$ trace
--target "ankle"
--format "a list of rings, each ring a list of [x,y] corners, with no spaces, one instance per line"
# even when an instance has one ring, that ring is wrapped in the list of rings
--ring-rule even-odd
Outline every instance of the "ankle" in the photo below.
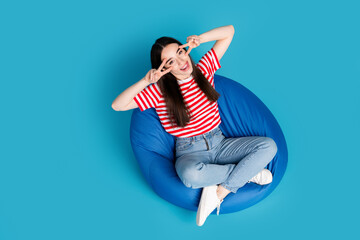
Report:
[[[230,192],[229,190],[220,185],[218,185],[216,192],[218,197],[220,201],[224,199]]]

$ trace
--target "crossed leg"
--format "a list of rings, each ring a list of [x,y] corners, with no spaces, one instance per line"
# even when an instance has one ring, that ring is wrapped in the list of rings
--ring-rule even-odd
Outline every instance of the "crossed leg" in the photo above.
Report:
[[[277,152],[277,148],[275,142],[271,138],[258,136],[250,136],[252,137],[229,138],[225,138],[215,148],[208,151],[199,151],[182,155],[176,160],[175,167],[179,177],[187,187],[196,188],[200,188],[212,185],[219,184],[220,194],[227,194],[221,198],[226,196],[230,191],[235,193],[238,189],[246,184],[249,180],[263,169],[273,158]]]

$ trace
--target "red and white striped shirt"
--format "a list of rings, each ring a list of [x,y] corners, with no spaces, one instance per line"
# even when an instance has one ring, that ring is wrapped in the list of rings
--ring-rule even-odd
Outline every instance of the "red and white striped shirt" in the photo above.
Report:
[[[143,111],[149,108],[154,107],[160,119],[162,125],[167,132],[177,137],[190,137],[206,133],[216,128],[221,122],[217,102],[210,102],[198,86],[194,79],[191,75],[189,78],[177,81],[180,87],[186,107],[190,110],[190,122],[184,127],[179,127],[174,122],[172,127],[166,106],[165,100],[157,83],[154,83],[149,85],[134,97],[134,99],[141,111]],[[213,48],[211,48],[199,61],[196,65],[211,84],[215,88],[213,76],[214,74],[221,66]]]

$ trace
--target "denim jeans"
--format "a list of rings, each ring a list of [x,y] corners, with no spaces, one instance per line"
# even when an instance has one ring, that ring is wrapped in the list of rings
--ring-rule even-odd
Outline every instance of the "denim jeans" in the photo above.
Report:
[[[176,138],[176,160],[175,165],[176,171],[185,186],[193,188],[200,188],[212,185],[219,184],[234,193],[248,182],[253,177],[268,165],[268,164],[274,157],[277,151],[277,146],[273,139],[268,137],[256,136],[232,138],[226,138],[218,127],[202,135],[185,138]]]

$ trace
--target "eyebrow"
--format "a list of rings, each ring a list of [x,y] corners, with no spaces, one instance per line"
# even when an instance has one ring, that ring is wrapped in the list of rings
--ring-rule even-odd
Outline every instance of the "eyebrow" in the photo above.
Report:
[[[167,64],[172,58],[171,58],[167,60],[166,63]],[[177,54],[180,49],[180,47],[179,47],[176,52]]]

